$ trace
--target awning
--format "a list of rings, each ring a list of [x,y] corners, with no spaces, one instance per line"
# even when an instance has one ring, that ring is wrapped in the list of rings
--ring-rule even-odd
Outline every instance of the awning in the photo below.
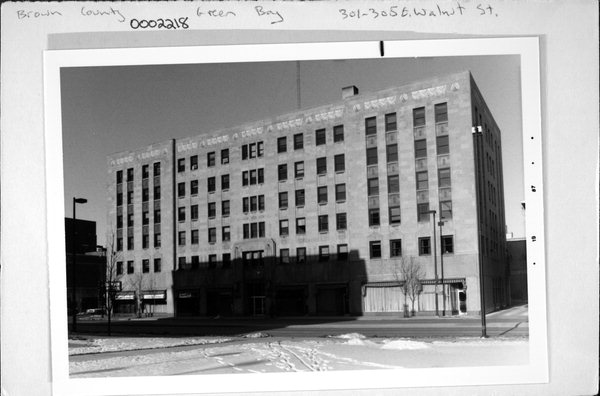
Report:
[[[444,284],[466,284],[466,282],[465,278],[444,278],[443,283]],[[428,285],[435,285],[436,283],[435,279],[427,279],[425,280],[420,280],[421,284]],[[442,280],[443,279],[439,278],[437,283],[442,285]]]
[[[381,282],[372,282],[364,284],[364,287],[371,287],[375,288],[388,287],[397,287],[401,286],[405,282],[401,281],[383,281]]]
[[[127,300],[134,300],[135,298],[135,292],[133,291],[129,292],[120,292],[116,294],[116,300],[120,301]]]
[[[151,290],[147,291],[143,291],[142,294],[143,299],[166,299],[166,290]]]

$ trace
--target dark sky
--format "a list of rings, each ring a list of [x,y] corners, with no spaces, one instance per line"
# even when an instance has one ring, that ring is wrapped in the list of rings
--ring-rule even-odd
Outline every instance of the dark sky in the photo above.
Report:
[[[86,197],[89,203],[77,207],[77,217],[97,222],[98,243],[103,245],[106,223],[106,155],[132,149],[168,139],[193,136],[297,110],[296,62],[263,62],[252,63],[127,66],[107,66],[63,69],[61,74],[65,195],[65,216],[72,217],[72,197]],[[301,62],[300,71],[302,107],[313,107],[340,100],[342,87],[355,84],[364,94],[422,79],[466,70],[470,70],[502,132],[507,231],[524,237],[524,219],[519,203],[524,199],[519,56],[478,56],[470,57],[389,59]]]

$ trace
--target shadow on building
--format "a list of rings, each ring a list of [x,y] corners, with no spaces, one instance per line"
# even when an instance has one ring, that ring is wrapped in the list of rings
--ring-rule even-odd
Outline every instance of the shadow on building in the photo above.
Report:
[[[357,316],[362,314],[362,286],[366,280],[365,261],[360,258],[356,250],[331,254],[313,255],[275,256],[273,240],[255,241],[238,242],[233,250],[235,253],[230,261],[189,262],[181,263],[178,269],[173,272],[173,293],[175,301],[175,314],[179,317],[189,316],[222,317],[232,316],[241,317]]]

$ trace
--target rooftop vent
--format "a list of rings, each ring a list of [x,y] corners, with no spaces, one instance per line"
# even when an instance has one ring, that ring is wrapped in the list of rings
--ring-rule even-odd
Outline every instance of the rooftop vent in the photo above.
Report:
[[[342,88],[342,99],[345,99],[353,96],[358,95],[359,91],[357,87],[353,85],[351,86],[349,86]]]

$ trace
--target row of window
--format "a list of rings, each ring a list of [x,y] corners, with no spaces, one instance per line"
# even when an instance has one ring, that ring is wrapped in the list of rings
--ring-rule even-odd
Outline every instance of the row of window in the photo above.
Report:
[[[221,229],[221,241],[226,242],[231,240],[231,235],[230,226],[223,226]],[[217,242],[217,227],[209,227],[208,230],[208,243],[213,244]],[[189,243],[192,245],[199,245],[199,229],[194,229],[190,231],[190,239]],[[188,232],[184,231],[178,231],[178,246],[185,246],[187,242],[186,236]]]
[[[369,242],[369,254],[371,259],[375,259],[382,258],[382,242],[379,240]],[[454,253],[453,235],[445,235],[441,237],[442,254],[450,254]],[[431,255],[431,241],[430,237],[420,237],[418,240],[419,255]],[[402,256],[402,243],[401,239],[394,239],[389,241],[390,252],[389,257],[398,257]]]
[[[210,168],[216,166],[216,151],[206,153],[206,166]],[[189,169],[193,171],[198,169],[198,155],[193,155],[189,157]],[[186,158],[179,158],[177,161],[177,172],[181,173],[186,171]],[[229,163],[229,149],[221,149],[221,164],[224,165]]]
[[[317,217],[318,229],[319,232],[329,232],[329,215],[320,215]],[[340,231],[347,229],[347,217],[346,213],[336,213],[336,230]],[[296,218],[295,229],[296,235],[306,235],[306,220],[305,216],[300,218]],[[279,221],[279,235],[284,237],[290,235],[289,224],[289,219],[283,219]]]
[[[183,270],[190,269],[195,270],[205,266],[200,264],[199,256],[193,255],[191,257],[191,261],[187,261],[186,257],[178,257],[178,269]],[[229,268],[231,264],[231,253],[222,253],[221,266],[223,268]],[[208,257],[207,268],[216,268],[218,262],[216,254],[209,254]]]
[[[161,163],[156,161],[153,165],[153,176],[155,177],[160,176],[161,172]],[[134,181],[134,168],[128,168],[126,172],[127,182],[131,182]],[[144,164],[142,167],[142,178],[146,180],[149,176],[149,164]],[[120,184],[123,183],[123,171],[119,169],[116,173],[116,184]]]
[[[123,275],[125,271],[129,274],[135,274],[135,264],[133,260],[131,260],[126,262],[126,268],[124,268],[124,264],[121,260],[116,263],[116,275]],[[160,273],[162,269],[162,263],[161,258],[153,258],[153,273]],[[150,259],[142,259],[142,273],[150,273]]]

